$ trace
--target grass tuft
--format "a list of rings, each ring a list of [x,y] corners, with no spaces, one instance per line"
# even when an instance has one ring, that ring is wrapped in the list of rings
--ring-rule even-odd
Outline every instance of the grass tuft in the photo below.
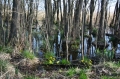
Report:
[[[75,75],[75,69],[74,68],[70,68],[67,73],[67,75],[71,77]]]
[[[28,59],[32,59],[31,60],[35,58],[35,55],[31,52],[29,50],[25,50],[22,52],[22,56]]]
[[[79,79],[87,79],[87,76],[84,70],[81,70],[80,73]]]
[[[5,72],[7,70],[7,66],[8,62],[4,60],[0,60],[0,71]]]

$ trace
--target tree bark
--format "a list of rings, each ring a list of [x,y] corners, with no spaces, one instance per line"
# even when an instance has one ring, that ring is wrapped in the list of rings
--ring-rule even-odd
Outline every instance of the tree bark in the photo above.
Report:
[[[2,25],[3,25],[2,12],[2,0],[0,0],[0,36],[1,34],[0,39],[0,44],[3,45],[2,41],[3,43],[3,36],[2,32],[3,34],[3,29]]]
[[[11,23],[10,32],[9,40],[10,44],[14,45],[12,46],[17,46],[17,45],[19,42],[19,35],[20,23],[19,25],[20,21],[20,12],[19,14],[20,10],[20,6],[19,8],[20,2],[20,0],[13,0],[13,4],[12,15],[12,19]]]
[[[33,19],[34,13],[33,8],[34,10],[33,5],[33,0],[30,0],[30,1],[29,5],[30,3],[29,9],[28,18],[27,22],[28,20],[28,41],[29,43],[28,48],[31,52],[32,48],[32,35],[31,37],[32,31]]]
[[[104,36],[105,34],[104,33],[105,29],[104,28],[105,16],[105,8],[106,0],[101,0],[101,12],[100,21],[98,35],[99,33],[98,37],[98,41],[104,40]]]
[[[87,53],[89,57],[90,53],[91,43],[92,41],[91,35],[93,24],[93,19],[92,21],[93,15],[93,13],[95,8],[94,4],[95,6],[94,1],[95,0],[91,0],[90,5],[90,17],[89,30],[89,36],[90,36],[88,40],[88,48]]]

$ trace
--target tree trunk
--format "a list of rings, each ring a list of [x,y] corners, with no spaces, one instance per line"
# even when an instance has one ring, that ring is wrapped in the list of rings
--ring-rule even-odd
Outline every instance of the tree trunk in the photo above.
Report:
[[[104,36],[105,34],[104,33],[105,29],[104,28],[105,16],[105,8],[106,0],[101,0],[101,12],[100,21],[98,35],[99,33],[98,37],[98,41],[104,40]]]
[[[76,2],[74,14],[73,26],[74,26],[72,29],[72,36],[74,41],[78,36],[77,33],[78,35],[77,31],[78,33],[77,29],[79,29],[80,23],[81,22],[79,22],[81,17],[79,16],[81,16],[81,12],[83,3],[83,0],[77,0]]]
[[[3,31],[3,26],[1,25],[3,25],[2,12],[2,0],[0,0],[0,44],[3,45],[3,33],[2,35]]]
[[[89,30],[89,36],[90,36],[88,40],[88,51],[87,52],[89,57],[90,53],[91,43],[92,41],[91,34],[93,23],[92,25],[93,21],[92,19],[93,17],[93,13],[95,8],[94,4],[94,0],[91,0],[90,5],[90,17]]]
[[[17,45],[19,42],[19,35],[20,23],[19,25],[20,21],[20,12],[19,14],[20,10],[20,5],[19,7],[20,3],[20,0],[13,0],[13,4],[12,15],[12,19],[11,23],[10,32],[9,41],[11,45],[16,46],[17,46]]]
[[[51,0],[45,0],[45,19],[46,33],[46,50],[47,48],[49,52],[50,51],[50,47],[49,38],[51,34],[51,28],[53,25],[53,14],[51,13],[53,13],[52,9],[52,5]]]
[[[5,38],[5,45],[7,45],[9,37],[9,32],[10,34],[9,30],[10,32],[10,19],[11,21],[10,12],[11,9],[10,0],[8,0],[7,13],[5,20],[6,27]]]
[[[32,48],[32,35],[31,37],[32,31],[33,19],[34,12],[33,9],[34,9],[33,6],[33,0],[30,0],[30,11],[28,15],[29,15],[28,18],[28,38],[29,44],[28,48],[31,52]]]

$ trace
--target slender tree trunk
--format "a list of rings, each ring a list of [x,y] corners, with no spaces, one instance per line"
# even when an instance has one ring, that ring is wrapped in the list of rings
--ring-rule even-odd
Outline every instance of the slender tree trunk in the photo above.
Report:
[[[98,24],[98,22],[100,14],[99,12],[100,8],[100,0],[98,0],[98,8],[96,18],[95,20],[94,27]]]
[[[6,4],[7,0],[4,0],[4,17],[6,17]]]
[[[67,24],[68,24],[67,21],[67,4],[66,0],[63,0],[63,20],[64,32],[64,38],[67,34],[67,29],[68,31]]]
[[[119,13],[118,11],[119,15],[119,21],[118,19],[119,25],[118,23],[119,29],[119,37],[120,35],[120,0],[119,1]]]
[[[28,23],[28,40],[29,44],[28,48],[31,52],[32,48],[32,35],[31,37],[32,32],[33,20],[34,13],[33,8],[34,10],[33,5],[33,0],[30,0],[30,10],[28,18],[29,18],[28,21],[29,25]]]
[[[3,25],[2,12],[2,0],[0,0],[0,36],[1,34],[0,39],[0,44],[3,45],[2,43],[3,39],[3,35],[2,32],[3,34],[3,30],[2,26],[3,28],[2,24]]]
[[[53,15],[52,12],[53,14],[52,7],[51,0],[45,0],[45,19],[46,33],[46,43],[47,41],[46,50],[47,48],[49,52],[50,51],[50,47],[49,38],[51,34],[51,32],[50,31],[53,24],[53,17],[52,19]]]
[[[82,44],[81,43],[82,46],[82,58],[84,61],[84,33],[85,21],[85,5],[83,5],[82,18],[82,36],[81,34],[82,40],[81,38]]]
[[[10,32],[10,19],[11,21],[10,17],[11,19],[10,15],[11,5],[10,4],[10,0],[8,0],[7,13],[5,21],[6,25],[6,28],[5,39],[6,37],[5,41],[5,45],[7,45],[9,37],[9,32],[10,34],[9,30]]]
[[[93,13],[95,8],[94,4],[94,0],[91,0],[90,5],[90,17],[89,30],[89,36],[90,36],[88,40],[88,51],[87,52],[89,57],[90,53],[91,43],[92,41],[91,34],[93,23],[92,17],[93,19]]]
[[[19,45],[20,43],[19,48],[20,50],[25,49],[25,41],[26,39],[25,40],[26,35],[25,32],[26,34],[25,30],[26,32],[25,27],[25,19],[24,8],[25,10],[24,0],[21,0],[20,9],[20,41]]]

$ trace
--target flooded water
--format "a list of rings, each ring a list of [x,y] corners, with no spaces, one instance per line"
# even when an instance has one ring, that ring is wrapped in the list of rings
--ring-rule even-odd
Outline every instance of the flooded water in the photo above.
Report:
[[[37,32],[38,33],[38,37],[36,38],[37,37],[33,36],[33,50],[37,53],[38,53],[40,58],[43,57],[43,52],[40,48],[43,44],[42,36],[41,36],[39,32],[41,31],[39,29],[35,29],[34,31],[33,29],[33,32]],[[112,44],[113,43],[109,42],[110,37],[109,36],[105,36],[106,44],[110,44],[109,45],[106,49],[108,50],[112,50]],[[90,56],[90,57],[94,57],[95,55],[96,50],[95,45],[94,47],[91,43]],[[86,57],[87,53],[87,43],[88,39],[86,36],[84,39],[84,54]],[[58,34],[58,44],[60,45],[59,52],[62,51],[62,44],[60,32]],[[56,43],[54,43],[53,47],[53,51],[56,56],[57,57],[61,57],[60,54],[57,54],[57,50]],[[81,45],[80,43],[80,48],[78,50],[78,54],[77,59],[80,59],[81,57]],[[116,53],[120,53],[120,44],[118,44],[118,46],[116,50]],[[93,42],[97,39],[91,35],[92,37],[92,42]],[[72,55],[71,53],[70,55],[70,58],[69,58],[71,62],[73,56]],[[111,34],[110,30],[108,30],[105,32]],[[86,33],[89,34],[89,31]]]

